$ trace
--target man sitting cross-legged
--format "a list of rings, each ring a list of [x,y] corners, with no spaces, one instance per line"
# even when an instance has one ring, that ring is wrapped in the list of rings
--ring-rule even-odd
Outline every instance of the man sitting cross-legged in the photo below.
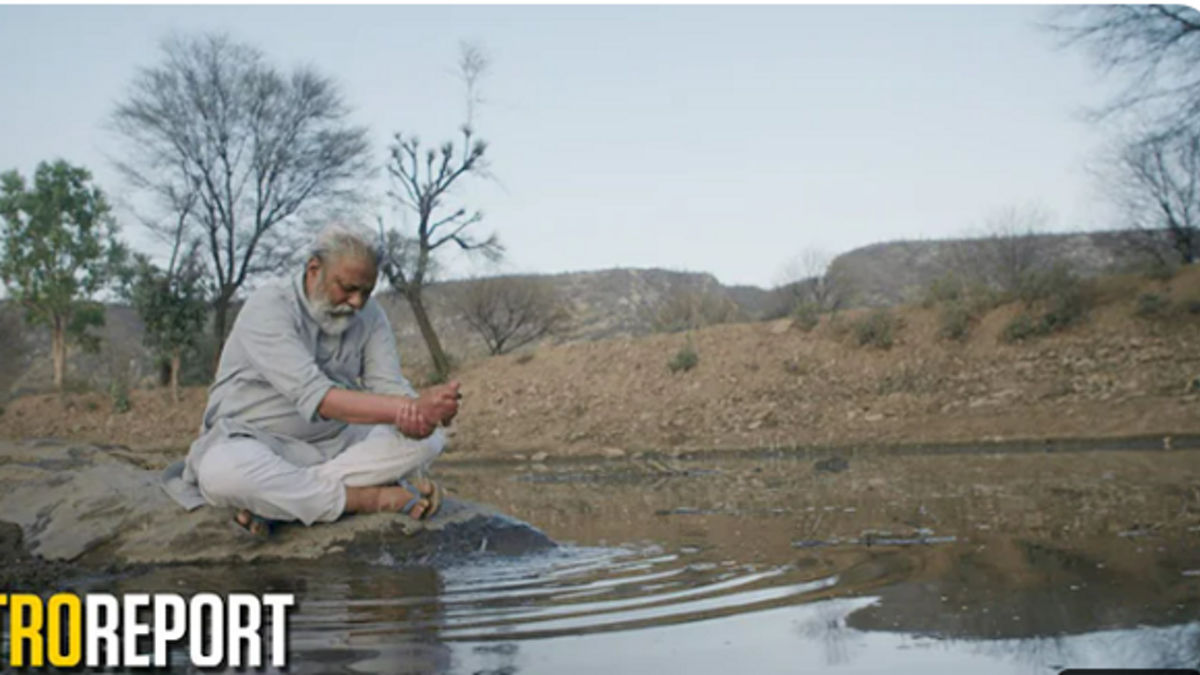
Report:
[[[379,254],[367,233],[341,226],[329,226],[317,236],[302,272],[284,282],[266,286],[253,292],[238,315],[222,353],[203,419],[201,435],[192,445],[183,466],[168,470],[163,487],[189,509],[204,503],[236,509],[236,521],[253,532],[263,532],[270,521],[330,522],[349,512],[402,511],[415,518],[428,517],[440,502],[440,489],[429,479],[404,480],[422,474],[446,444],[443,429],[459,411],[457,382],[430,388],[418,395],[401,373],[393,332],[382,308],[370,296],[377,279]]]

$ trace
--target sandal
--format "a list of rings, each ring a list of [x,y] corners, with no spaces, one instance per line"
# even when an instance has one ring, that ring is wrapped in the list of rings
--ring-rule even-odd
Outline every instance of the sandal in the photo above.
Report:
[[[406,480],[397,480],[396,485],[400,486],[410,495],[414,495],[400,508],[400,512],[408,516],[414,520],[424,520],[430,516],[430,500],[424,495],[411,483]],[[413,509],[422,505],[421,513],[417,515],[413,515]]]
[[[425,517],[429,518],[435,515],[440,509],[443,499],[443,491],[440,485],[428,477],[423,477],[418,480],[418,486],[427,483],[429,487],[428,491],[422,493],[429,501],[429,506],[428,511]]]
[[[233,522],[247,532],[256,537],[264,539],[268,538],[273,534],[277,521],[265,518],[257,515],[245,509],[235,511],[233,518]]]
[[[413,496],[401,507],[400,512],[417,520],[425,520],[437,509],[433,506],[432,499],[424,494],[410,482],[403,479],[397,482],[397,485],[402,488]],[[423,503],[423,508],[419,515],[413,515],[412,510]],[[440,507],[440,495],[437,502]]]

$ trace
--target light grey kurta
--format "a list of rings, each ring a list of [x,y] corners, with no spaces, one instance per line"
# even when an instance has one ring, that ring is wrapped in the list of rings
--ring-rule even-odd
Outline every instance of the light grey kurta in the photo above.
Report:
[[[215,381],[210,390],[199,438],[193,442],[183,466],[172,466],[164,474],[164,489],[189,510],[205,503],[196,485],[195,467],[211,446],[237,436],[255,437],[290,464],[301,467],[323,463],[363,437],[370,428],[322,418],[316,411],[329,388],[337,387],[397,395],[416,396],[414,389],[403,375],[392,329],[382,308],[373,298],[353,318],[348,329],[339,336],[322,332],[303,290],[303,273],[289,280],[275,283],[253,292],[237,317],[222,353]]]

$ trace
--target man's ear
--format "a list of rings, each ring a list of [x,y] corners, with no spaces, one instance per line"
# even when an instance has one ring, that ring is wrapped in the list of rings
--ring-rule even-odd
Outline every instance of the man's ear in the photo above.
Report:
[[[321,269],[321,260],[316,256],[311,256],[306,263],[306,272],[310,274],[315,274]]]

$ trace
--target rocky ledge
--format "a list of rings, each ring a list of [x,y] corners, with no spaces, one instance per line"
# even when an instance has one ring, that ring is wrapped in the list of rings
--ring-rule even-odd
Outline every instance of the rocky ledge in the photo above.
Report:
[[[186,513],[159,488],[159,470],[145,467],[136,454],[124,449],[51,440],[0,441],[0,519],[19,525],[27,553],[49,561],[70,561],[89,568],[119,566],[262,560],[312,559],[339,554],[378,560],[437,565],[481,549],[507,555],[552,548],[556,545],[538,529],[484,505],[448,498],[436,517],[421,522],[403,515],[377,514],[349,517],[335,523],[306,527],[299,525],[283,525],[268,539],[253,537],[233,524],[228,510],[205,507]]]

